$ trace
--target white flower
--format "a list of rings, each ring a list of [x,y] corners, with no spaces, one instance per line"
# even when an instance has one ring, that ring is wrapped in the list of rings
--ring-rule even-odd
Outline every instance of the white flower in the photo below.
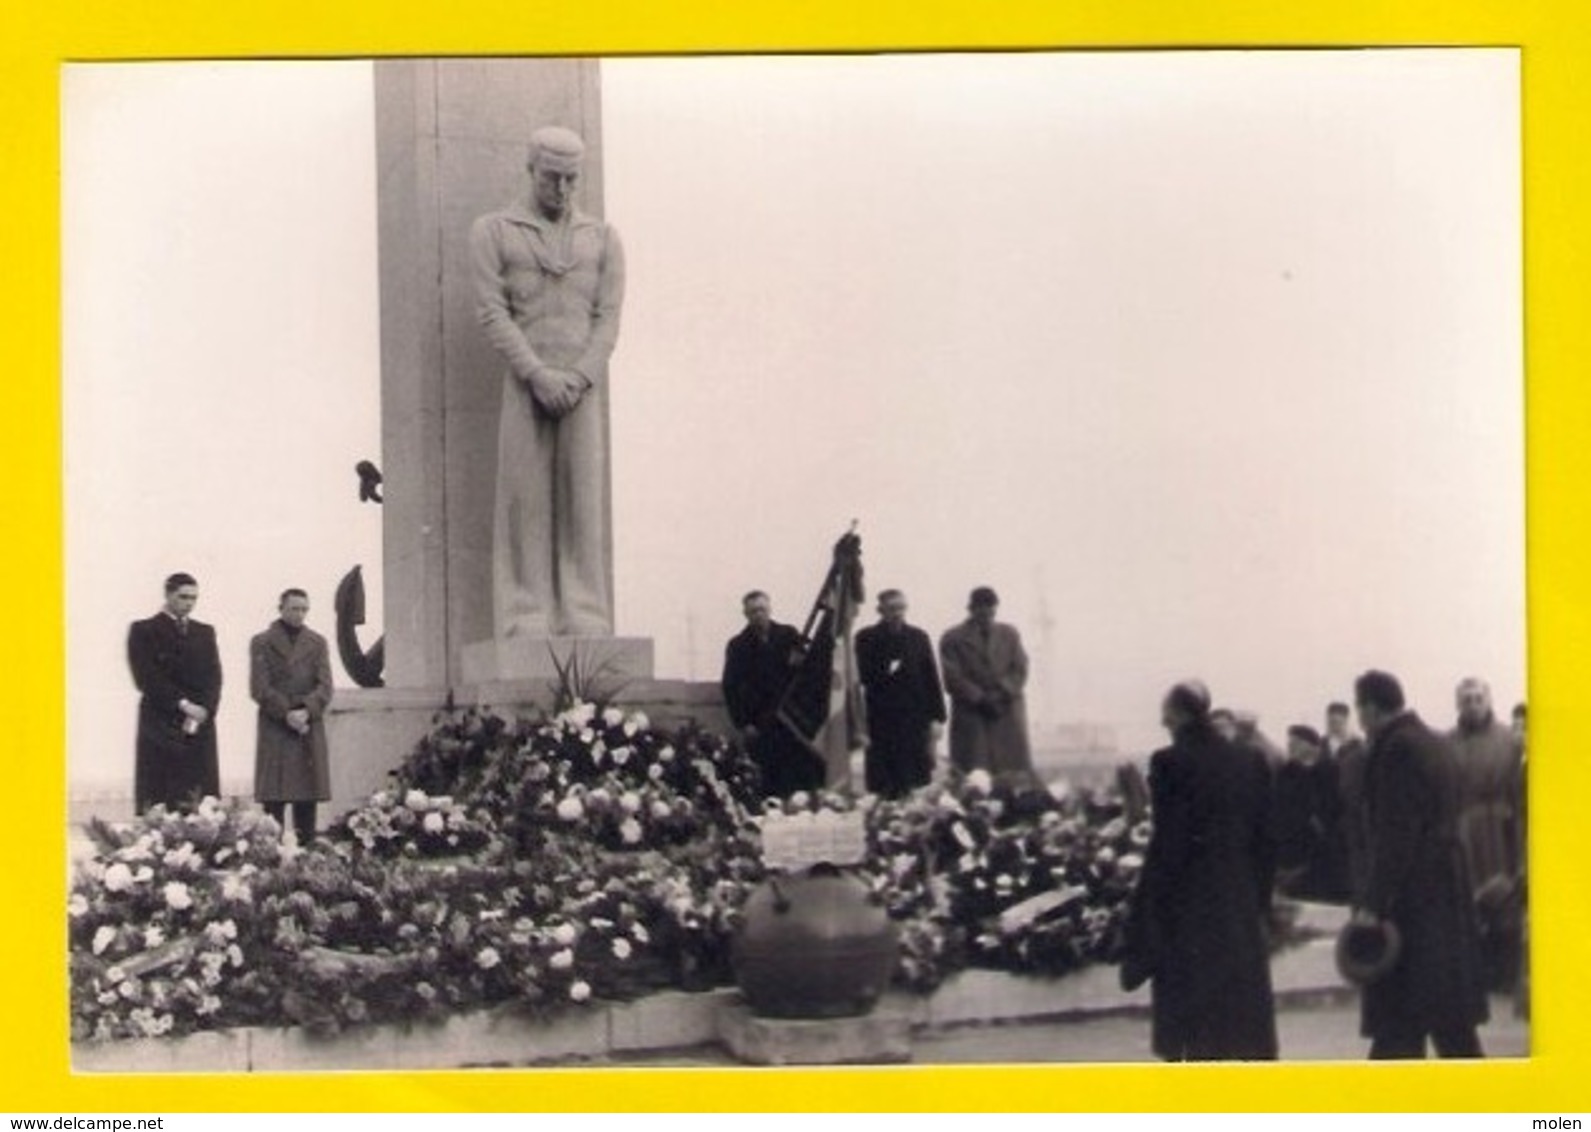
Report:
[[[625,723],[625,731],[627,735],[633,735],[639,731],[644,731],[650,729],[650,720],[644,712],[636,711],[629,716]]]
[[[169,868],[179,869],[200,863],[200,859],[191,842],[183,842],[178,848],[166,852],[162,859],[165,866]]]
[[[222,879],[222,895],[225,900],[232,901],[249,902],[252,898],[252,891],[250,886],[238,876],[229,874]]]
[[[577,980],[569,987],[569,997],[576,1002],[584,1002],[590,998],[592,993],[590,985],[582,980]]]
[[[98,993],[97,997],[98,1003],[102,1006],[114,1006],[118,1001],[118,994],[113,990],[109,990]]]
[[[549,967],[555,970],[562,970],[571,968],[574,961],[573,951],[566,948],[552,955],[549,960]]]
[[[1122,869],[1131,871],[1141,869],[1145,860],[1140,854],[1134,853],[1129,853],[1121,856],[1117,863]]]
[[[125,863],[117,862],[110,865],[105,871],[103,883],[107,890],[114,893],[125,891],[131,887],[134,882],[134,873]]]
[[[153,870],[148,866],[140,866],[132,875],[133,882],[138,883],[143,883],[152,880],[153,876]]]
[[[621,937],[613,939],[611,946],[614,956],[620,960],[625,960],[632,954],[632,947],[628,940]]]
[[[152,925],[143,931],[143,946],[147,949],[157,948],[165,942],[165,933],[158,925]]]
[[[593,747],[592,753],[594,758],[600,755],[601,751],[594,746],[596,739],[596,733],[588,727],[583,727],[579,734],[580,741],[589,747]]]
[[[647,943],[650,938],[649,933],[642,923],[636,923],[631,930],[631,934],[637,942],[643,943]]]
[[[219,947],[237,938],[237,930],[235,922],[230,919],[212,922],[205,926],[204,933],[207,940],[215,946]]]
[[[665,772],[661,763],[653,763],[648,768],[648,777],[653,781],[661,780]]]
[[[431,796],[430,801],[432,808],[439,810],[446,810],[452,808],[454,801],[451,795],[437,795]]]
[[[184,910],[192,907],[193,902],[188,886],[181,882],[172,881],[166,884],[163,889],[163,894],[167,906],[175,910]]]
[[[590,791],[587,797],[588,802],[593,806],[599,808],[604,808],[611,804],[612,800],[612,796],[606,789],[599,787]]]
[[[120,995],[125,999],[131,1000],[137,997],[139,990],[137,982],[132,979],[127,979],[120,983],[117,989]]]
[[[429,799],[425,793],[417,789],[410,789],[406,794],[404,800],[405,807],[417,811],[423,811],[429,808]]]
[[[615,765],[621,767],[627,763],[633,752],[632,748],[628,746],[621,746],[612,749],[611,754]]]
[[[233,967],[241,967],[244,962],[244,957],[240,947],[235,943],[228,946],[226,950],[226,956]]]
[[[90,905],[83,893],[73,893],[68,903],[68,911],[70,916],[76,918],[87,914],[90,909]]]
[[[619,802],[621,809],[625,812],[631,814],[637,813],[641,809],[642,803],[641,795],[632,790],[621,795]]]
[[[657,758],[660,763],[664,763],[671,762],[675,756],[675,752],[671,745],[666,745],[658,751]]]
[[[446,827],[446,820],[441,813],[433,811],[426,813],[421,825],[425,832],[435,835],[443,833]]]
[[[584,814],[584,807],[579,798],[571,796],[565,798],[558,803],[556,809],[557,816],[564,821],[578,821]]]
[[[102,954],[115,939],[117,934],[116,930],[108,925],[103,925],[96,930],[92,942],[92,952],[96,955]]]
[[[619,709],[615,707],[610,707],[605,709],[602,715],[602,721],[605,728],[613,728],[621,726],[624,721],[624,713]]]
[[[476,964],[483,970],[489,970],[497,966],[501,960],[500,953],[494,948],[489,946],[482,949],[476,956]]]
[[[787,807],[790,811],[802,810],[806,809],[810,806],[811,800],[810,795],[805,791],[797,791],[789,796]]]
[[[368,802],[368,806],[372,808],[385,808],[391,805],[392,799],[390,794],[387,790],[382,790],[371,795]]]
[[[993,787],[993,780],[991,774],[986,770],[979,768],[970,772],[966,777],[965,784],[969,792],[980,795],[986,795],[990,793]]]
[[[204,994],[195,1009],[200,1016],[206,1016],[218,1012],[221,1007],[221,1000],[214,995]]]
[[[622,842],[627,845],[639,844],[643,838],[643,828],[635,818],[631,817],[625,820],[619,827],[619,832]]]
[[[125,971],[118,965],[112,965],[106,972],[105,976],[107,981],[112,984],[119,984],[126,979]]]
[[[551,933],[554,941],[564,947],[569,947],[574,944],[578,936],[577,928],[571,923],[565,922],[558,925]]]
[[[660,800],[654,800],[650,807],[650,811],[653,818],[659,820],[665,819],[669,817],[672,811],[667,802]]]

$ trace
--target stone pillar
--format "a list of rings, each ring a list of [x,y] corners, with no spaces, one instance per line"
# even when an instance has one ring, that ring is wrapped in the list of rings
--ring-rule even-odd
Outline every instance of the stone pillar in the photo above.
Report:
[[[458,683],[463,645],[493,638],[491,559],[497,428],[503,366],[476,325],[468,261],[468,231],[473,219],[529,192],[525,164],[530,133],[541,125],[562,124],[579,132],[589,145],[578,205],[591,215],[602,216],[602,146],[597,63],[571,59],[378,60],[374,65],[377,148],[383,438],[386,683],[393,688],[446,688]]]

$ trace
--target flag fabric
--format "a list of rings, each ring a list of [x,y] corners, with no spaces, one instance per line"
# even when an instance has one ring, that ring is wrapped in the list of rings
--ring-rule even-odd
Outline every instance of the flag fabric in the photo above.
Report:
[[[851,788],[851,754],[867,745],[866,726],[853,638],[854,625],[864,597],[860,542],[854,527],[835,544],[830,566],[813,609],[803,629],[804,657],[781,702],[779,717],[825,767],[825,786],[829,789]]]

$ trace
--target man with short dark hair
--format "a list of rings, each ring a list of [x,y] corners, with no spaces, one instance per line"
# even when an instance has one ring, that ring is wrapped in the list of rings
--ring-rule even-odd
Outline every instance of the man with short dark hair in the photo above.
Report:
[[[867,791],[895,799],[931,781],[934,737],[946,717],[943,689],[931,639],[923,630],[906,623],[907,599],[899,589],[886,589],[878,595],[879,623],[859,630],[854,641],[859,674],[865,692],[869,741],[865,762]]]
[[[1362,1033],[1371,1040],[1372,1059],[1423,1058],[1428,1037],[1441,1057],[1482,1057],[1477,1027],[1490,1016],[1480,969],[1477,924],[1463,854],[1458,841],[1459,775],[1452,747],[1407,708],[1401,684],[1391,674],[1370,670],[1355,681],[1355,698],[1361,724],[1370,740],[1366,779],[1371,860],[1366,885],[1352,918],[1361,926],[1393,925],[1401,941],[1401,951],[1389,972],[1362,988]]]
[[[304,625],[310,605],[306,591],[291,587],[280,595],[278,619],[251,640],[251,695],[258,705],[255,796],[281,825],[287,804],[291,803],[296,841],[303,848],[314,838],[316,803],[330,799],[328,752],[324,716],[334,694],[327,639]]]
[[[1348,897],[1348,880],[1337,764],[1325,751],[1321,735],[1311,727],[1302,724],[1289,727],[1287,757],[1275,773],[1275,807],[1278,851],[1279,889],[1290,897],[1341,904]]]
[[[204,797],[220,795],[215,718],[221,693],[222,675],[214,628],[190,617],[198,599],[198,585],[191,573],[173,573],[164,582],[164,608],[154,616],[131,624],[128,637],[128,658],[134,681],[142,695],[139,707],[135,762],[135,807],[140,815],[156,803],[175,808],[192,804]]]
[[[1029,663],[1018,630],[995,619],[1000,599],[991,587],[979,586],[970,593],[967,620],[944,633],[939,644],[945,684],[952,700],[950,747],[951,760],[958,771],[987,770],[998,780],[1021,789],[1038,786],[1031,756],[1024,693]]]
[[[785,797],[797,791],[821,788],[824,781],[824,766],[777,716],[782,698],[802,658],[802,639],[799,629],[772,620],[770,597],[761,590],[752,590],[741,601],[747,626],[727,643],[721,686],[729,716],[761,772],[764,797]]]

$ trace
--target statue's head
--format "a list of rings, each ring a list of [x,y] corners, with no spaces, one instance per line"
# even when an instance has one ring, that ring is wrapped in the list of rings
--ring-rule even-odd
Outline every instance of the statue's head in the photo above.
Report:
[[[555,220],[562,218],[569,209],[583,166],[585,144],[579,135],[565,127],[549,126],[536,130],[531,137],[527,166],[531,178],[533,204],[545,217]]]

